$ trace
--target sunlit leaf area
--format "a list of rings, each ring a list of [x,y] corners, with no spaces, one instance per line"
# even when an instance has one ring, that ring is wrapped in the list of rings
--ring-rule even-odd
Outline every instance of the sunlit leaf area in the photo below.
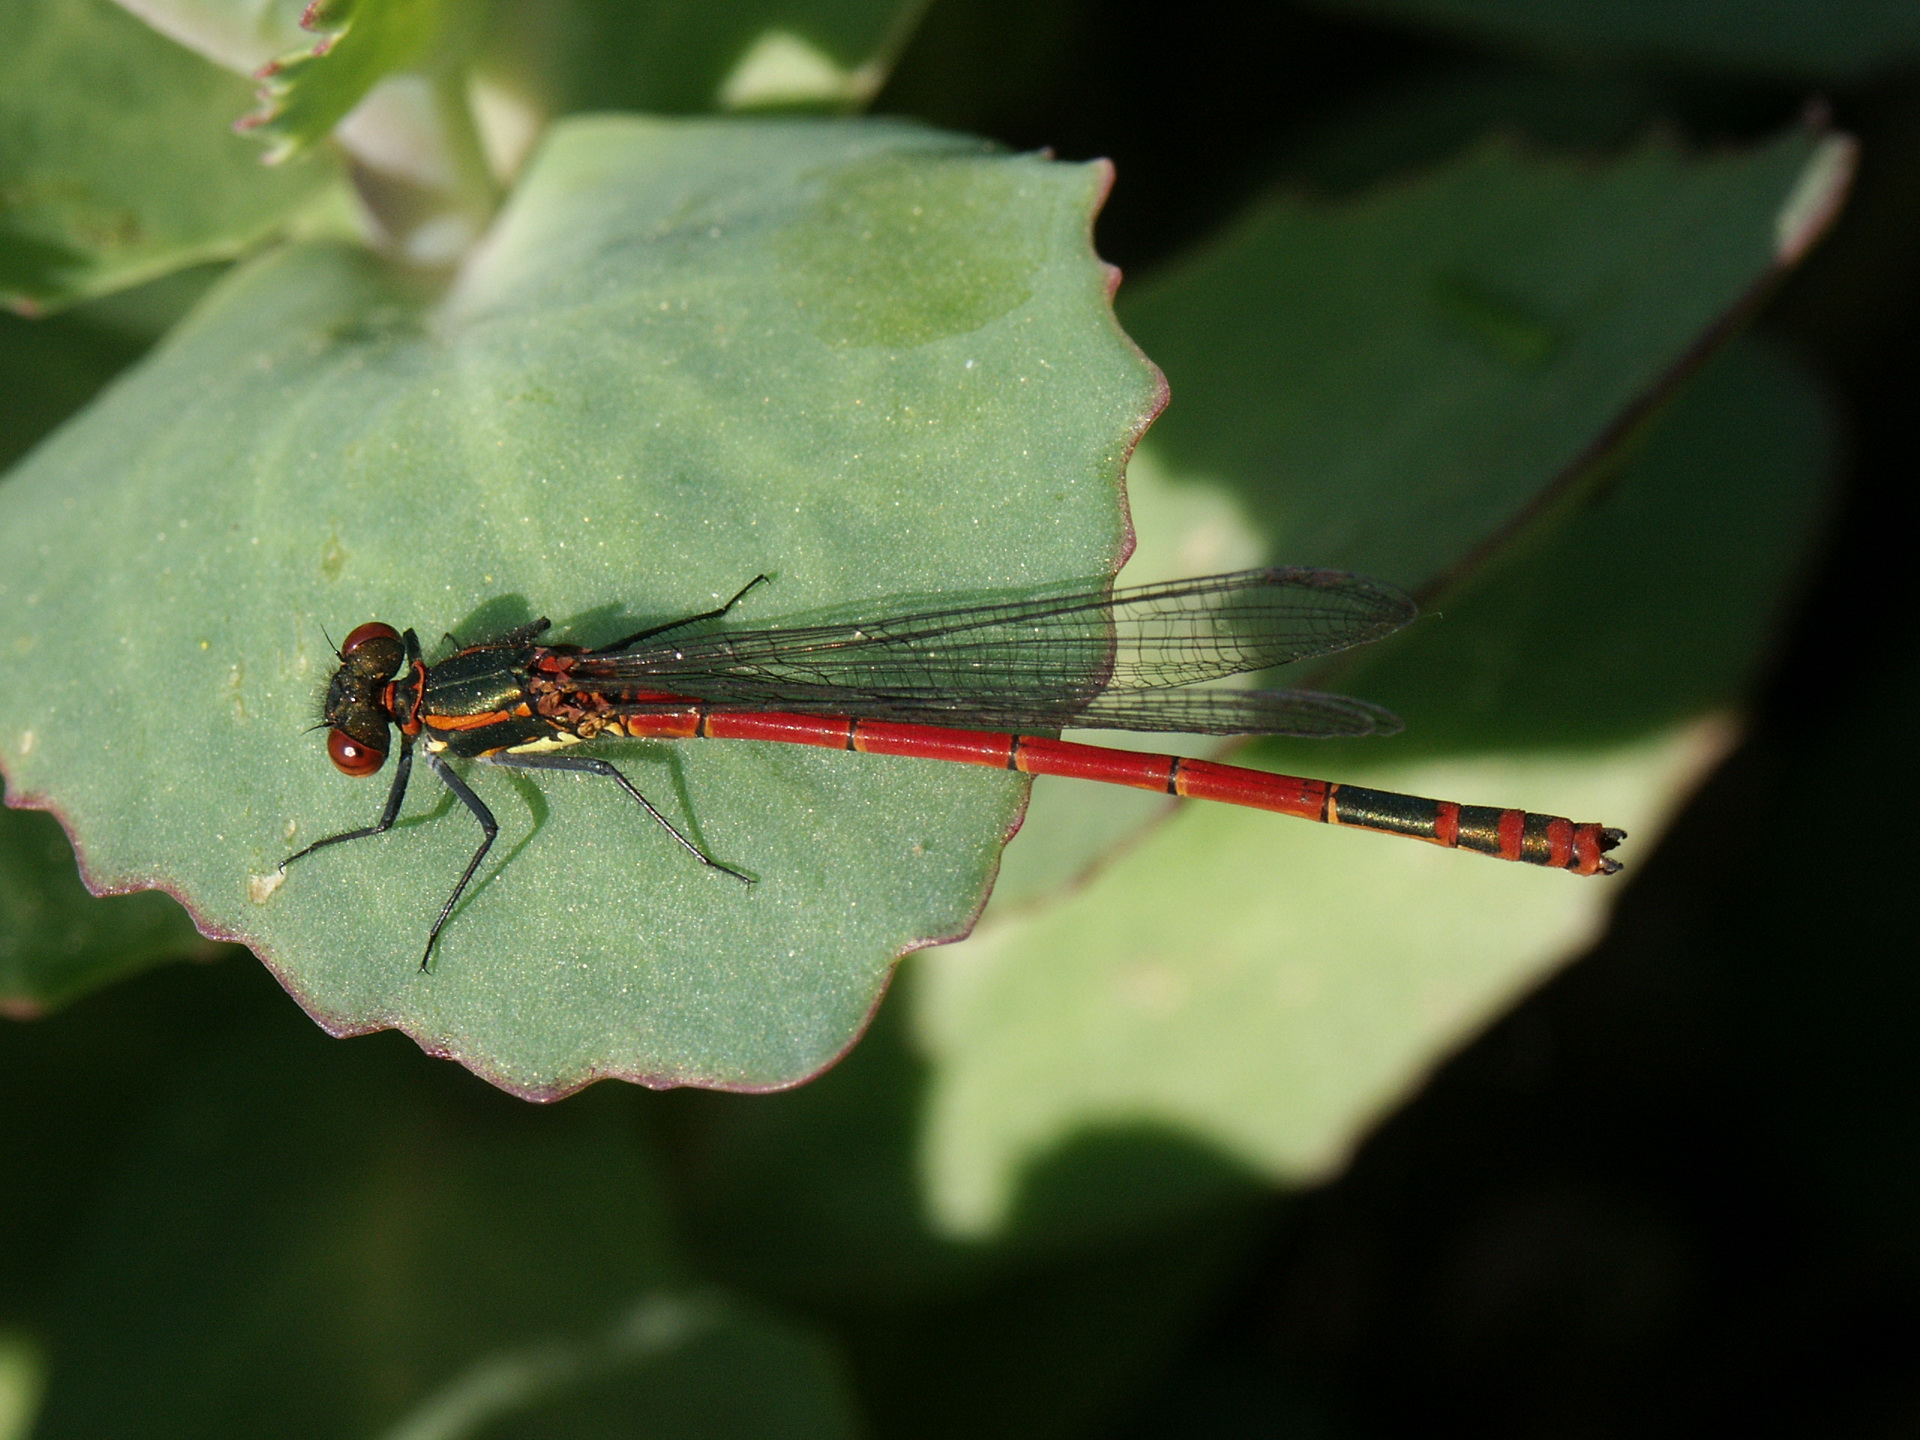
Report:
[[[1920,267],[1920,11],[1886,0],[1198,0],[8,0],[0,6],[0,1299],[0,1440],[103,1437],[1021,1437],[1026,1440],[1793,1432],[1878,1438],[1920,1424],[1920,999],[1904,880],[1920,652],[1905,621]],[[1284,622],[1219,611],[1165,652],[1166,678],[1295,623],[1319,637],[1292,670],[1213,680],[1351,694],[1399,718],[1354,738],[1110,731],[1103,714],[1252,712],[1241,696],[1139,689],[1127,620],[1039,618],[1036,598],[1298,566]],[[1204,761],[1301,778],[1335,826],[1193,797]],[[957,727],[1183,757],[1068,764],[1168,776],[1157,791],[1021,770],[1070,749],[952,738]],[[991,652],[899,616],[1016,606]],[[1371,644],[1328,596],[1365,593],[1406,624]],[[721,655],[684,693],[647,676]]]

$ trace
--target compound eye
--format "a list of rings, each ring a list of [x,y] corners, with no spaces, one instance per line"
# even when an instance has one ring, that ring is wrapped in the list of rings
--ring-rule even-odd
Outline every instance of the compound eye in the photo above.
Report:
[[[329,732],[327,744],[329,756],[338,769],[349,776],[364,777],[377,772],[383,764],[387,753],[384,748],[376,749],[353,737],[341,729],[335,728]]]
[[[377,639],[390,641],[398,645],[401,640],[399,633],[391,626],[381,622],[368,622],[357,627],[348,634],[340,650],[341,658],[349,657],[358,649],[370,641]]]

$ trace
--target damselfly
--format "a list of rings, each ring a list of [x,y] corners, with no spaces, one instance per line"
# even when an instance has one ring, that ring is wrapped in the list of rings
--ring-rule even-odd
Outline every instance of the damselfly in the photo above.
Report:
[[[1383,637],[1414,618],[1414,603],[1388,586],[1336,571],[1270,568],[1124,589],[1082,583],[850,622],[676,634],[723,617],[766,576],[757,577],[724,605],[593,648],[541,643],[550,622],[540,619],[427,664],[415,633],[375,621],[355,628],[340,647],[322,718],[332,763],[348,775],[369,776],[384,766],[395,729],[402,739],[394,778],[378,822],[313,842],[280,867],[325,847],[391,830],[406,796],[417,741],[427,764],[478,821],[483,837],[429,930],[421,968],[497,835],[496,817],[447,761],[464,758],[524,770],[588,772],[614,782],[698,862],[746,884],[752,878],[710,856],[671,823],[611,762],[571,751],[593,740],[721,738],[793,743],[1060,775],[1248,806],[1590,875],[1616,873],[1621,830],[1513,809],[1473,806],[1175,756],[1079,744],[1054,738],[1067,727],[1214,735],[1361,736],[1399,730],[1395,716],[1365,701],[1309,690],[1208,689],[1205,683],[1336,652]]]

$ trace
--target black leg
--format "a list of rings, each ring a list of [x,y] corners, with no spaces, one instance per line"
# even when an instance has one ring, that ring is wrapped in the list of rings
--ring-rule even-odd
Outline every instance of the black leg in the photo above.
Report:
[[[736,603],[757,586],[770,580],[766,574],[759,574],[751,580],[722,605],[714,609],[637,632],[609,645],[600,647],[592,653],[596,654],[617,652],[647,639],[653,638],[683,627],[724,617]]]
[[[278,868],[282,871],[294,861],[327,846],[343,842],[382,834],[392,828],[403,803],[409,780],[413,753],[412,740],[403,740],[394,778],[381,817],[375,825],[352,830],[318,840],[283,860]]]
[[[469,810],[481,826],[483,838],[442,908],[430,932],[422,958],[420,967],[423,972],[429,970],[433,947],[459,899],[494,842],[498,832],[496,819],[490,810],[456,773],[430,751],[425,755],[428,766]]]
[[[747,884],[755,883],[753,877],[715,860],[675,827],[632,783],[627,777],[608,761],[590,757],[560,754],[500,752],[480,757],[487,763],[515,769],[565,771],[598,775],[612,779],[620,786],[689,853],[704,865],[727,874]]]

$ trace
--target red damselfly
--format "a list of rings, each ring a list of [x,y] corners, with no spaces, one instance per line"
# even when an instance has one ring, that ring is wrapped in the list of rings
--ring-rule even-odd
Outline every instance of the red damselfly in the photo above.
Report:
[[[321,839],[284,860],[281,868],[321,848],[391,830],[406,795],[417,740],[429,767],[480,823],[482,839],[431,927],[420,965],[427,969],[437,939],[497,835],[495,816],[447,761],[450,757],[522,769],[585,772],[614,781],[700,863],[748,884],[752,878],[706,855],[607,760],[568,752],[579,743],[616,738],[727,738],[803,744],[1074,777],[1259,808],[1321,822],[1380,831],[1585,875],[1616,873],[1620,830],[1525,811],[1459,804],[1193,759],[1066,742],[1054,737],[1068,727],[1223,735],[1330,737],[1393,733],[1401,725],[1389,712],[1361,700],[1316,691],[1204,688],[1208,682],[1326,655],[1383,637],[1414,618],[1415,605],[1392,587],[1336,571],[1272,568],[1122,589],[1086,582],[861,621],[675,635],[724,616],[766,576],[757,577],[724,605],[593,648],[540,643],[550,623],[540,619],[427,664],[415,633],[375,621],[355,628],[340,648],[322,716],[332,763],[351,776],[369,776],[384,766],[396,728],[402,738],[396,773],[377,823]]]

